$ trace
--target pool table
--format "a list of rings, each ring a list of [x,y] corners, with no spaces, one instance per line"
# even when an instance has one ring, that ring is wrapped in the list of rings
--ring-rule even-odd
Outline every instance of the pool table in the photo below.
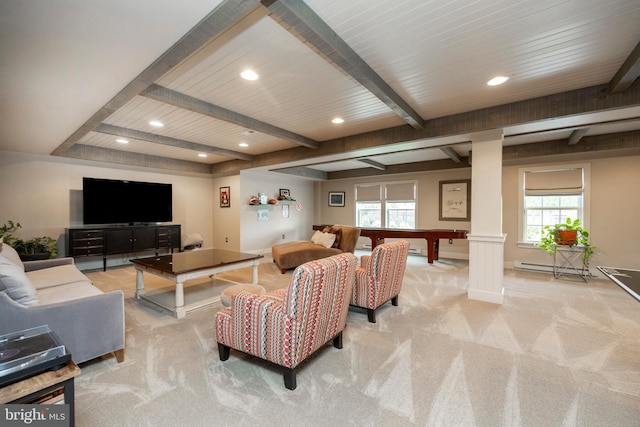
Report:
[[[466,239],[468,230],[444,229],[401,229],[379,228],[360,228],[361,232],[360,235],[371,239],[372,245],[372,250],[377,245],[384,242],[384,238],[423,238],[427,240],[428,263],[433,263],[433,261],[438,259],[439,253],[439,239]],[[313,230],[323,230],[327,225],[314,225]]]

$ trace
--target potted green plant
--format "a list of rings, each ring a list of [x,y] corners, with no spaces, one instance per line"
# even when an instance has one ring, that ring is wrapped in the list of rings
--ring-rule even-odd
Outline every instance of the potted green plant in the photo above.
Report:
[[[3,238],[3,241],[15,249],[21,259],[26,261],[52,258],[56,256],[58,252],[56,240],[47,236],[37,237],[27,240],[16,238],[11,234],[23,226],[19,223],[10,220],[0,228],[0,237]]]
[[[572,220],[571,218],[567,218],[566,222],[557,224],[553,226],[547,226],[543,227],[543,234],[540,243],[534,245],[540,248],[551,254],[555,254],[559,247],[564,246],[574,247],[576,245],[584,248],[582,259],[586,268],[589,268],[589,261],[594,252],[594,248],[589,241],[589,232],[581,226],[581,221],[578,219]]]

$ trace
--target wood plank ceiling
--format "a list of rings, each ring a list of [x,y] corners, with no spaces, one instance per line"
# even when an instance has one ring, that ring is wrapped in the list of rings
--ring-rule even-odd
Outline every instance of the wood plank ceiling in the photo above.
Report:
[[[537,156],[621,153],[640,154],[640,43],[640,3],[636,0],[506,1],[383,0],[377,1],[293,0],[253,1],[225,0],[53,151],[54,155],[207,174],[232,174],[244,169],[260,168],[320,179],[399,172],[418,169],[468,166],[470,133],[503,126],[505,134],[505,161]],[[511,77],[503,86],[489,87],[485,83],[497,74]],[[249,67],[261,76],[256,81],[244,81],[238,74]],[[150,119],[163,122],[161,129],[149,126]],[[346,120],[341,124],[330,123],[336,116]],[[116,138],[126,138],[129,144],[117,144]]]

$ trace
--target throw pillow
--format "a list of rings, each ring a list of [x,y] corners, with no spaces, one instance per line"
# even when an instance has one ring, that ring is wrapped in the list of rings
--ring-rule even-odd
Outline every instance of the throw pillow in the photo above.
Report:
[[[317,244],[321,244],[319,243],[322,237],[322,232],[320,231],[315,231],[315,232],[310,239],[312,243]]]
[[[20,268],[24,271],[24,265],[17,252],[8,244],[3,244],[0,251],[0,255],[4,256],[6,260],[10,261],[12,263]]]
[[[333,227],[325,227],[323,231],[326,232],[331,233],[336,235],[335,241],[334,242],[331,248],[335,248],[340,249],[340,246],[342,238],[342,230],[341,228]]]
[[[327,233],[316,231],[310,240],[314,243],[323,246],[327,248],[331,248],[336,238],[335,234]]]
[[[2,257],[0,260],[0,291],[6,290],[7,295],[15,301],[26,306],[38,305],[39,302],[37,297],[35,288],[25,273],[24,270]]]
[[[335,234],[327,233],[322,233],[322,237],[320,242],[319,244],[327,248],[331,248],[334,242],[335,242],[336,236]]]

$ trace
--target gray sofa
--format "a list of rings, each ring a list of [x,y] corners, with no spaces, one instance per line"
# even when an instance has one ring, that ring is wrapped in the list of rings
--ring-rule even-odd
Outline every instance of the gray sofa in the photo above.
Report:
[[[118,362],[124,361],[124,296],[121,290],[103,293],[74,265],[73,258],[60,258],[38,261],[30,261],[22,262],[13,248],[0,242],[0,335],[44,325],[48,325],[62,341],[77,364],[113,352]]]

